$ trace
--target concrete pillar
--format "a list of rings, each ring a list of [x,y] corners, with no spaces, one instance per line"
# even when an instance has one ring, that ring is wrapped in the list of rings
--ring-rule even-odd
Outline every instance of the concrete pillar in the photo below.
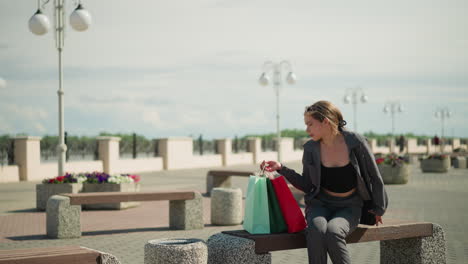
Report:
[[[14,139],[14,162],[18,165],[19,169],[19,181],[29,181],[33,180],[42,179],[39,174],[40,158],[40,143],[41,137],[25,136],[21,136]]]
[[[396,153],[397,151],[396,147],[395,140],[394,138],[389,138],[391,139],[387,139],[389,151],[389,153]]]
[[[218,151],[222,156],[222,165],[225,166],[229,165],[229,157],[232,153],[232,143],[231,139],[227,138],[223,138],[225,139],[217,139],[216,142]]]
[[[256,164],[261,161],[259,157],[260,153],[262,152],[261,145],[261,138],[248,138],[248,151],[252,153],[253,153],[253,164]]]
[[[377,149],[377,139],[373,138],[372,137],[369,141],[369,144],[371,149],[373,153],[375,153]]]
[[[119,141],[122,140],[118,137],[97,137],[98,142],[98,146],[99,160],[102,160],[104,172],[110,174],[114,173],[116,167],[120,157],[119,146]]]
[[[430,154],[432,151],[432,143],[431,139],[426,139],[425,142],[426,140],[425,144],[427,148],[427,153],[425,154]]]
[[[294,138],[288,137],[283,137],[280,139],[281,151],[281,157],[287,157],[288,153],[290,153],[294,151]]]
[[[281,151],[281,157],[283,162],[288,161],[295,160],[295,158],[293,154],[294,150],[294,138],[288,137],[283,137],[280,139]],[[274,140],[275,140],[276,143],[276,137]]]
[[[405,143],[406,147],[406,153],[410,154],[411,153],[415,153],[417,150],[417,139],[413,138],[408,138]]]
[[[163,138],[158,140],[158,144],[159,154],[163,159],[163,166],[165,170],[174,169],[186,168],[190,168],[193,156],[193,139],[189,137],[173,137],[169,138]]]
[[[461,147],[460,140],[459,138],[453,138],[452,141],[451,148],[452,146],[452,151],[457,148],[460,148]]]

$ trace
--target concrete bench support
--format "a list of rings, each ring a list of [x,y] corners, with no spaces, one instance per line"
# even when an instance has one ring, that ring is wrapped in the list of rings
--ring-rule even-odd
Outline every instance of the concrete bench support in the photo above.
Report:
[[[81,210],[81,205],[70,205],[70,199],[71,198],[59,195],[54,195],[50,197],[47,203],[46,214],[46,230],[48,238],[77,238],[81,236],[81,222],[80,218]]]
[[[271,253],[261,254],[255,254],[255,242],[252,240],[220,233],[218,233],[210,237],[207,242],[208,246],[208,264],[231,264],[246,263],[267,264],[271,263]]]
[[[191,200],[180,200],[170,201],[169,206],[169,218],[170,223],[169,225],[171,229],[185,230],[194,229],[204,229],[203,210],[203,203],[201,194],[195,191],[195,198]]]
[[[446,241],[444,232],[440,225],[436,224],[433,224],[433,235],[427,237],[411,238],[392,240],[380,241],[380,247],[381,257],[380,264],[392,264],[396,263],[407,264],[442,264],[446,263]]]

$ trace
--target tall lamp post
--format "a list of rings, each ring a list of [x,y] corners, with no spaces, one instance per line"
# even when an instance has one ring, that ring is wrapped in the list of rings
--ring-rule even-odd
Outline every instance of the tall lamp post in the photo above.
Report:
[[[392,138],[395,134],[395,114],[397,113],[401,113],[403,112],[403,108],[400,102],[398,101],[390,101],[384,104],[383,112],[386,114],[389,113],[391,114],[392,124]]]
[[[444,150],[445,141],[444,138],[444,133],[445,119],[447,119],[451,117],[452,113],[448,108],[449,107],[441,107],[443,108],[438,108],[435,112],[435,117],[441,119],[441,135],[440,146],[440,150],[443,154]]]
[[[279,95],[283,80],[282,77],[282,69],[288,72],[286,79],[287,83],[293,85],[296,81],[296,76],[292,71],[292,67],[290,61],[284,60],[278,63],[275,63],[271,61],[266,61],[263,65],[263,72],[259,78],[259,82],[262,86],[266,86],[270,83],[270,79],[269,74],[272,73],[273,75],[273,86],[275,90],[276,94],[276,111],[277,109],[276,118],[277,122],[276,126],[277,138],[277,157],[279,163],[282,159],[281,154],[281,146],[280,141],[281,137],[280,128],[280,120],[279,99]]]
[[[58,93],[59,127],[59,145],[57,146],[58,158],[58,175],[64,175],[64,166],[66,158],[66,153],[67,147],[64,141],[64,108],[63,97],[64,93],[63,88],[63,77],[62,54],[65,36],[65,0],[54,0],[54,17],[55,33],[56,47],[58,51],[59,86]],[[44,35],[50,30],[50,23],[48,17],[42,13],[45,6],[51,0],[37,0],[38,11],[30,18],[28,25],[31,32],[37,35]],[[76,7],[70,16],[69,21],[72,27],[77,31],[85,31],[91,24],[91,17],[88,11],[83,8],[80,0],[74,2]]]
[[[365,94],[362,88],[358,87],[354,88],[350,88],[346,89],[344,99],[344,103],[347,104],[352,103],[353,105],[354,125],[354,129],[357,133],[357,105],[359,102],[364,103],[368,102],[368,98]]]

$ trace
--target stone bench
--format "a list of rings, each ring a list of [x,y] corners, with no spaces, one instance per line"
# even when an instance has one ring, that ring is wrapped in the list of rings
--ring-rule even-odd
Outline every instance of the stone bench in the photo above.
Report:
[[[213,188],[221,187],[226,188],[232,188],[232,180],[231,180],[233,176],[248,177],[255,174],[255,171],[244,171],[222,170],[211,170],[207,172],[206,181],[206,188],[207,192],[206,193],[209,197]],[[290,184],[288,184],[288,188],[289,187],[294,197],[298,203],[304,203],[303,199],[304,197],[304,193],[296,188]]]
[[[198,192],[192,191],[178,191],[176,192],[106,192],[67,194],[54,195],[48,199],[46,211],[46,220],[47,236],[51,238],[75,238],[81,236],[81,223],[80,219],[81,209],[81,205],[86,204],[108,203],[138,201],[146,201],[169,200],[169,228],[180,230],[197,229],[204,228],[202,195]]]
[[[120,261],[114,256],[110,254],[87,248],[78,246],[62,246],[60,247],[34,248],[22,249],[16,249],[0,250],[0,264],[14,263],[17,264],[32,264],[30,263],[39,264],[62,263],[79,264],[77,263],[96,264],[120,264]]]
[[[399,220],[385,219],[385,225],[373,226],[359,225],[357,229],[346,238],[347,243],[355,243],[375,241],[380,241],[380,263],[384,264],[405,263],[419,264],[426,263],[446,263],[446,244],[444,232],[440,225],[426,222],[412,222]],[[214,235],[209,238],[207,242],[209,250],[209,263],[221,263],[225,264],[242,263],[260,263],[262,264],[271,263],[271,254],[268,252],[283,250],[306,248],[306,240],[304,232],[295,233],[291,234],[287,233],[273,234],[253,235],[244,230],[238,230],[236,231],[226,231]]]

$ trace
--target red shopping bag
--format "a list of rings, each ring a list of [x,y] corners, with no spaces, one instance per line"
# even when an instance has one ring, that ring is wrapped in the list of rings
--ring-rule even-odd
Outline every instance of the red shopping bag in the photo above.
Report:
[[[288,233],[293,233],[301,231],[306,228],[306,222],[304,216],[288,186],[283,176],[280,176],[270,181],[273,185],[283,216],[288,228]]]

